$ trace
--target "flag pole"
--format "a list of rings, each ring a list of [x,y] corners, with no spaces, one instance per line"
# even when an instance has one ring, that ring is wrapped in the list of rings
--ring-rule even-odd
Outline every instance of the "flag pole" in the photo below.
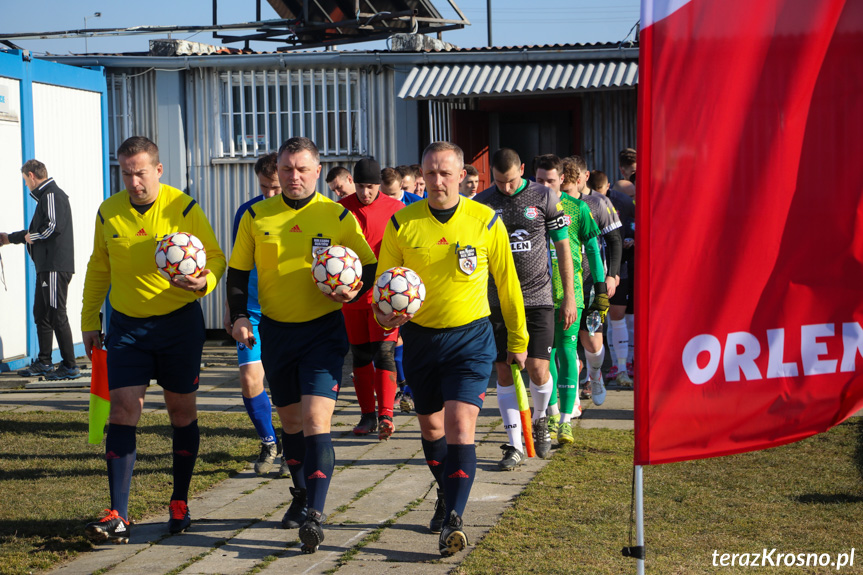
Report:
[[[635,465],[635,494],[636,516],[636,544],[640,552],[637,556],[637,575],[644,575],[644,540],[643,485],[643,469],[641,465]]]

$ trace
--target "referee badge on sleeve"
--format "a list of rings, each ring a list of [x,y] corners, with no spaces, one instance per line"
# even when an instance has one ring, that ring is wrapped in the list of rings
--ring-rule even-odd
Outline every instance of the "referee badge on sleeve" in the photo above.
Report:
[[[323,237],[320,235],[317,236],[312,238],[312,259],[316,258],[319,252],[326,249],[332,245],[332,239]]]
[[[477,260],[476,249],[470,246],[466,246],[462,249],[457,249],[456,252],[458,259],[458,266],[460,271],[466,275],[470,275],[477,269]]]

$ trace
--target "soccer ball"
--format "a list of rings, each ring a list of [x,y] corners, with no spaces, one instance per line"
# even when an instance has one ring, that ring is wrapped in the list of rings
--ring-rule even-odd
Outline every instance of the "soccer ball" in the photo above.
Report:
[[[183,232],[176,232],[166,236],[157,243],[155,258],[156,265],[160,273],[169,281],[174,277],[178,275],[198,276],[206,266],[206,255],[203,243],[194,235]]]
[[[420,277],[412,269],[401,267],[394,267],[382,273],[375,284],[373,292],[373,299],[383,313],[388,314],[394,312],[399,315],[410,314],[415,314],[423,304],[426,294],[426,288]]]
[[[339,245],[335,245],[320,249],[315,254],[311,270],[316,286],[325,294],[340,293],[354,290],[361,280],[362,274],[362,265],[356,253],[348,247]]]

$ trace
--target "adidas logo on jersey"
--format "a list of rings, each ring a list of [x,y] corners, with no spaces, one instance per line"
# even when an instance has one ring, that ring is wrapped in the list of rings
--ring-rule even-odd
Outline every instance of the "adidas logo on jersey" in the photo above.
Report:
[[[148,235],[143,227],[136,233],[136,236],[146,236]]]
[[[437,243],[436,245],[449,245],[449,243],[446,239],[445,237],[442,237]]]
[[[319,470],[317,470],[317,471],[307,477],[307,479],[325,479],[328,477]]]
[[[460,469],[454,473],[449,475],[448,477],[451,478],[468,479],[471,477],[462,470]]]
[[[295,225],[294,227],[290,229],[290,232],[302,232],[302,231],[299,226],[300,225]]]

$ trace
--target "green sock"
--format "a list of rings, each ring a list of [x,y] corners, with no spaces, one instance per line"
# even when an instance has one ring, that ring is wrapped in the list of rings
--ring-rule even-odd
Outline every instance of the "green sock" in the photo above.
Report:
[[[560,412],[565,413],[572,414],[574,409],[575,403],[578,397],[578,365],[577,348],[565,346],[561,348],[562,353],[560,357],[560,371],[557,386],[559,395],[560,407]]]

